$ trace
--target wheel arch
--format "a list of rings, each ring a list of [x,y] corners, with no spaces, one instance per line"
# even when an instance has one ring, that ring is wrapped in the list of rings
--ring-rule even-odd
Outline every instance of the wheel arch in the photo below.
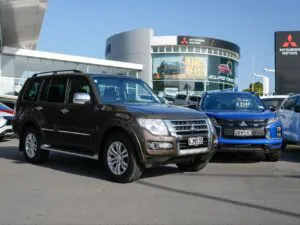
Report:
[[[105,129],[105,130],[101,136],[100,141],[98,147],[99,151],[99,155],[101,158],[105,147],[105,144],[109,137],[115,133],[124,133],[128,138],[130,140],[134,147],[134,151],[140,163],[144,163],[144,159],[142,153],[142,148],[139,140],[137,136],[134,131],[130,128],[128,127],[126,128],[120,125],[114,124]]]

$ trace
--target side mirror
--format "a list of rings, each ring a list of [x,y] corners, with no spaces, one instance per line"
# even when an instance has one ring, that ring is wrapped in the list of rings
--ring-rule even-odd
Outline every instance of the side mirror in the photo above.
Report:
[[[300,113],[300,106],[295,106],[295,107],[294,111],[298,113]]]
[[[91,98],[89,94],[85,93],[75,93],[73,99],[73,103],[76,104],[85,104],[91,101]]]
[[[273,105],[270,105],[269,108],[269,110],[273,112],[277,110],[277,107]]]

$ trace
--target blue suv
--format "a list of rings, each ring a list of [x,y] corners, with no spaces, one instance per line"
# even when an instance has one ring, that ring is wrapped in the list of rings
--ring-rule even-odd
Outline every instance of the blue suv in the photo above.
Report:
[[[259,151],[265,153],[266,160],[271,161],[278,161],[280,155],[282,144],[282,125],[276,114],[267,108],[257,96],[251,93],[245,92],[221,91],[217,91],[215,92],[208,92],[203,95],[200,105],[200,110],[205,112],[215,127],[218,134],[218,142],[219,144],[218,151]]]

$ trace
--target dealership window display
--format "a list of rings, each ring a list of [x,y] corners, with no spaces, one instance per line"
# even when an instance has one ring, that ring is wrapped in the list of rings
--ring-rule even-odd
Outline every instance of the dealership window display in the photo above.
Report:
[[[204,91],[225,89],[230,88],[235,86],[236,72],[238,63],[232,59],[218,56],[195,54],[177,54],[152,54],[152,69],[153,89],[157,92],[166,92],[166,89],[173,88],[177,88],[179,93],[193,94],[197,94],[201,95]]]

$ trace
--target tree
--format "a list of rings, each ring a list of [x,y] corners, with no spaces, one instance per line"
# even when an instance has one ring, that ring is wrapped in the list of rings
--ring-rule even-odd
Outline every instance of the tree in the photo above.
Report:
[[[259,94],[261,97],[263,94],[263,84],[260,82],[255,82],[253,88],[254,86],[253,90],[254,92]],[[242,90],[248,92],[252,92],[252,82],[249,86],[249,88]]]

